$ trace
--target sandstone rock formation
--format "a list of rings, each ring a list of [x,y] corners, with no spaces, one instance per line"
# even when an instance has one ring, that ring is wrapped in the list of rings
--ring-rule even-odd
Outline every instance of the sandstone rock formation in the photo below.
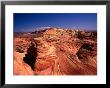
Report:
[[[28,64],[24,63],[23,58],[25,55],[23,54],[17,53],[19,52],[14,51],[14,73],[13,71],[14,75],[33,75],[34,73],[30,66]]]
[[[42,31],[42,35],[40,36],[38,36],[28,40],[25,40],[25,44],[27,44],[26,50],[24,52],[20,52],[23,50],[15,51],[14,52],[14,74],[25,75],[65,75],[96,75],[97,73],[97,33],[95,32],[89,32],[77,30],[62,29],[56,28],[49,28],[47,29]],[[14,47],[16,47],[16,45],[20,45],[20,44],[16,42],[17,37],[16,39],[15,37],[14,42],[15,40]],[[34,49],[29,47],[32,47],[32,41],[35,45],[35,47]],[[26,69],[23,68],[27,65]],[[39,32],[36,32],[33,34],[37,33],[41,33]],[[29,58],[32,56],[34,58]],[[22,72],[20,71],[19,70],[19,69],[23,71]],[[24,56],[20,55],[23,54],[24,54]],[[18,64],[18,63],[22,63],[23,64]],[[21,39],[23,38],[19,38],[17,39]],[[28,58],[26,55],[28,54]],[[32,65],[33,63],[33,67],[32,69]],[[23,43],[24,42],[20,43],[23,44]],[[24,57],[25,59],[25,60],[23,59]],[[27,61],[27,62],[25,61],[26,59]],[[31,65],[29,64],[30,62],[31,64]],[[28,53],[29,52],[30,52],[32,53]]]

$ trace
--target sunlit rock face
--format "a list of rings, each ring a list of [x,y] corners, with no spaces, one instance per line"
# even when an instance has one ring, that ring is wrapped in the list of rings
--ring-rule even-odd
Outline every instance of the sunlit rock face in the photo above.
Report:
[[[24,63],[23,59],[22,59],[24,56],[24,54],[21,54],[15,51],[14,52],[14,69],[13,67],[14,71],[14,73],[13,71],[14,75],[33,75],[34,73],[30,66],[28,64]]]
[[[46,28],[46,30],[43,30],[42,34],[39,35],[41,36],[38,36],[34,34],[34,38],[32,34],[27,36],[29,40],[24,40],[25,42],[24,46],[27,42],[26,50],[23,52],[22,53],[22,49],[18,51],[14,51],[17,53],[14,53],[14,74],[17,75],[96,75],[97,73],[97,33],[95,32],[89,32],[78,30],[67,29],[55,28]],[[20,43],[15,42],[14,46],[14,47]],[[14,38],[14,41],[16,41],[17,38]],[[32,47],[32,43],[33,41],[34,45]],[[27,53],[30,51],[32,53]],[[19,62],[23,64],[18,64]],[[41,32],[37,32],[35,33],[39,33]],[[23,38],[18,38],[21,39]],[[31,46],[32,48],[29,47]],[[25,56],[27,55],[28,57]],[[25,61],[24,59],[25,57]],[[29,64],[30,63],[32,64]]]

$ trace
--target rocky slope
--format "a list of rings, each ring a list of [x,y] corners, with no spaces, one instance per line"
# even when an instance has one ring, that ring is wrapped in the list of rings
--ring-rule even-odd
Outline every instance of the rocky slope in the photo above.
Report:
[[[28,35],[28,38],[22,38],[14,37],[14,74],[25,75],[96,75],[97,73],[97,33],[95,32],[89,32],[78,30],[65,29],[55,28],[49,28],[40,32],[33,32],[32,31],[31,35]],[[35,33],[37,36],[37,33],[43,33],[39,36],[35,37]],[[19,46],[17,45],[22,46],[19,50],[16,46]],[[34,33],[34,37],[32,37],[32,34]],[[19,43],[21,41],[23,42]],[[23,54],[24,56],[21,55]],[[17,41],[19,40],[19,42]],[[20,64],[21,63],[23,64]],[[20,70],[22,71],[19,71]]]

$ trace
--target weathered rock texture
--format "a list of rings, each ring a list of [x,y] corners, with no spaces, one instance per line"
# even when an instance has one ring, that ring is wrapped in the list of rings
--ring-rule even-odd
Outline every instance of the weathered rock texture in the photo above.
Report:
[[[27,41],[26,38],[21,38],[15,37],[14,40],[15,41],[14,44],[15,51],[14,52],[14,74],[21,75],[96,75],[97,73],[97,33],[95,32],[89,32],[77,30],[62,29],[56,28],[50,28],[43,30],[41,35],[35,37],[35,33],[36,35],[41,32],[33,32],[30,36],[32,37],[29,40],[29,35]],[[25,48],[22,50],[22,48],[18,49],[17,49],[16,45],[21,45],[23,44],[28,46],[21,47]],[[23,41],[23,40],[25,41],[21,43],[17,43],[18,39],[20,40],[18,41]],[[34,33],[34,37],[33,39],[32,35]],[[24,54],[24,56],[21,55]]]

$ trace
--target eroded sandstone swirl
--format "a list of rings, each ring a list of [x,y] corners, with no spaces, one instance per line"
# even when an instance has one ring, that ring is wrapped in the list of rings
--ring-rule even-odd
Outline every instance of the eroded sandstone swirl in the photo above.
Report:
[[[25,55],[21,57],[19,54],[21,52],[16,51],[16,49],[15,48],[14,59],[14,74],[25,75],[96,75],[97,73],[97,36],[96,32],[89,32],[77,30],[70,30],[55,28],[49,28],[42,32],[42,36],[36,37],[31,38],[28,42],[24,43],[25,46],[27,43],[27,48],[26,46],[27,51],[24,49],[26,51],[22,52]],[[24,41],[26,41],[25,38]],[[16,40],[16,38],[14,39]],[[21,37],[20,39],[22,39]],[[14,42],[16,43],[16,41]],[[20,49],[19,51],[21,51]],[[20,58],[20,62],[19,60]]]

